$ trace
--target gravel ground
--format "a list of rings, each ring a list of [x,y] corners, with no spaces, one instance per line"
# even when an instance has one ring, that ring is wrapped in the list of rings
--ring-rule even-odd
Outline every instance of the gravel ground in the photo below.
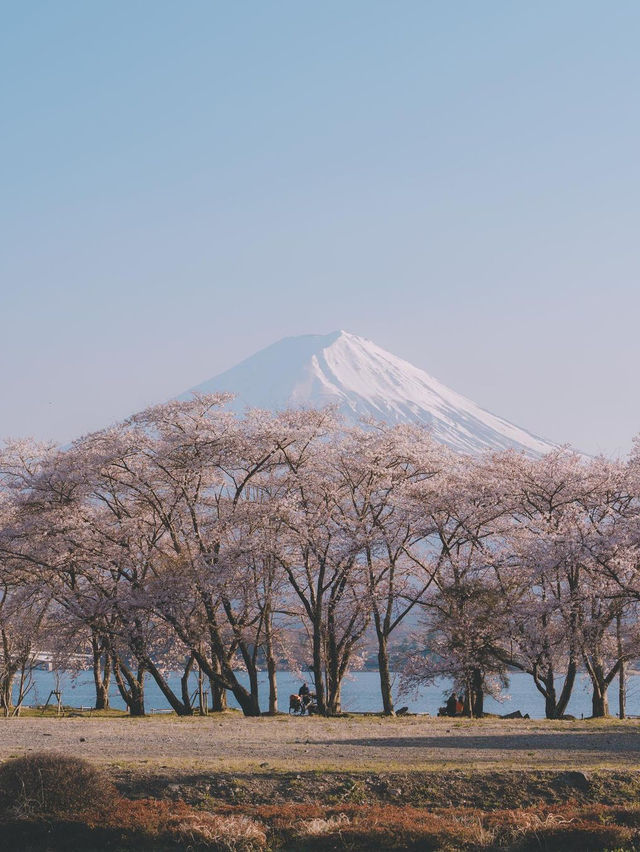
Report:
[[[0,719],[0,759],[32,751],[53,750],[88,758],[92,761],[144,768],[190,768],[272,770],[409,770],[446,767],[465,769],[612,768],[636,767],[640,759],[640,724],[634,720],[551,722],[528,720],[452,720],[423,717],[384,719],[377,717],[353,717],[333,719],[287,717],[247,719],[235,714],[202,718],[150,717],[145,719],[111,718],[36,718]]]

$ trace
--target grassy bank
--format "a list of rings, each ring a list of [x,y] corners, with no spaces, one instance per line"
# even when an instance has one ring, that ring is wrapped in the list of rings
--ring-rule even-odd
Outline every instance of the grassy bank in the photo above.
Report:
[[[150,799],[131,801],[120,798],[104,813],[69,815],[56,818],[17,818],[0,820],[4,849],[70,851],[115,850],[122,852],[160,852],[164,850],[253,850],[412,850],[452,852],[459,850],[490,850],[580,852],[591,850],[640,850],[640,809],[635,805],[582,805],[569,802],[552,806],[487,810],[467,807],[445,808],[385,804],[365,805],[343,802],[336,806],[320,803],[256,805],[218,805],[197,808],[184,803]]]

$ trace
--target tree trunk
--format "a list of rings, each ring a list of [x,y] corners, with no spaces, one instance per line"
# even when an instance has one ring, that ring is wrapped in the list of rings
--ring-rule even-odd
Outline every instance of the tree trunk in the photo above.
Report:
[[[244,715],[253,717],[261,715],[258,699],[257,692],[249,692],[237,679],[233,670],[226,660],[221,660],[217,657],[217,663],[212,664],[199,650],[193,649],[197,661],[208,678],[221,686],[226,683],[226,688],[230,689],[237,701]],[[218,662],[220,670],[216,670]]]
[[[249,676],[250,696],[253,705],[257,710],[257,715],[262,715],[259,706],[259,695],[258,672],[255,664],[255,660],[251,660],[251,666],[246,668]]]
[[[599,689],[594,688],[592,699],[592,716],[595,718],[601,718],[609,716],[609,709],[608,698],[606,688],[602,691]]]
[[[551,664],[547,665],[542,676],[539,675],[537,666],[526,670],[532,675],[536,687],[545,699],[545,718],[550,719],[557,719],[563,716],[571,696],[577,671],[577,663],[572,657],[569,662],[560,696],[558,699],[555,683],[555,673]]]
[[[211,703],[210,705],[212,713],[223,713],[227,709],[227,691],[221,683],[222,677],[222,665],[212,649],[211,654],[211,669],[216,673],[217,677],[209,677],[207,671],[200,666],[200,671],[207,675],[209,682],[209,690],[211,693]]]
[[[0,702],[2,706],[4,715],[6,717],[10,716],[13,702],[13,694],[14,680],[17,673],[17,668],[13,663],[11,659],[10,640],[6,631],[3,628],[1,632],[2,644],[2,674],[0,677]]]
[[[145,711],[144,692],[144,681],[143,676],[136,682],[132,691],[131,700],[129,707],[130,715],[133,717],[142,717],[146,715]]]
[[[236,700],[240,706],[244,715],[249,717],[260,716],[261,714],[257,696],[258,695],[249,693],[242,685],[236,682],[233,686],[231,690]]]
[[[270,653],[267,657],[267,667],[269,687],[269,715],[276,715],[278,711],[278,696],[277,673],[275,658]]]
[[[11,715],[11,712],[13,700],[13,687],[15,676],[15,672],[9,672],[4,674],[0,680],[0,703],[2,707],[4,715],[7,717]]]
[[[326,711],[328,716],[335,716],[341,714],[341,676],[339,662],[338,651],[333,630],[333,626],[330,617],[328,626],[329,636],[327,659],[327,704]]]
[[[617,650],[619,662],[618,683],[618,701],[619,709],[618,713],[620,720],[626,717],[625,673],[625,661],[623,655],[622,633],[621,614],[619,610],[616,617]]]
[[[577,672],[577,661],[572,657],[569,662],[562,691],[557,703],[556,710],[556,714],[554,718],[558,718],[565,715],[566,711],[572,692]]]
[[[604,670],[604,666],[601,658],[595,654],[585,658],[585,663],[592,682],[592,718],[601,718],[609,716],[609,708],[607,692],[608,685]]]
[[[316,700],[318,708],[318,712],[322,715],[327,715],[327,708],[323,672],[324,656],[323,652],[322,631],[319,623],[314,623],[313,644],[313,665]]]
[[[226,689],[217,682],[209,678],[211,697],[211,711],[217,713],[226,711],[228,708],[227,696]]]
[[[268,715],[276,715],[278,711],[278,692],[276,666],[277,667],[273,646],[272,619],[270,608],[267,608],[265,614],[265,649],[269,688],[269,704]]]
[[[198,701],[199,715],[203,716],[207,715],[208,708],[205,701],[204,686],[204,679],[202,670],[200,666],[198,666]]]
[[[327,705],[326,710],[328,716],[336,716],[341,714],[341,678],[338,669],[338,665],[336,660],[330,658],[329,662],[327,676]]]
[[[472,692],[471,696],[472,702],[472,712],[474,717],[479,718],[483,718],[484,695],[482,670],[475,668],[472,673],[472,685],[471,683]]]
[[[96,637],[92,637],[93,676],[95,689],[95,710],[105,710],[109,709],[109,691],[111,672],[111,659],[109,654],[105,652],[103,647]],[[104,666],[101,664],[104,656]]]
[[[109,693],[109,687],[108,682],[103,681],[102,683],[96,683],[96,689],[95,710],[106,710],[110,708]]]
[[[17,687],[17,694],[13,709],[13,715],[19,717],[26,696],[29,690],[33,680],[33,674],[29,663],[25,660],[23,660],[20,671]]]
[[[382,632],[378,632],[378,659],[380,686],[383,706],[383,712],[385,716],[395,716],[394,702],[393,701],[387,642],[387,636]]]
[[[473,718],[473,699],[471,683],[469,680],[465,685],[464,697],[463,704],[463,715],[469,718]]]
[[[129,710],[130,716],[139,717],[145,715],[144,694],[144,680],[145,670],[141,665],[135,674],[123,660],[121,660],[114,654],[112,659],[113,665],[113,671],[119,691]]]
[[[557,718],[557,699],[554,680],[552,672],[545,682],[545,686],[547,691],[545,698],[545,717],[548,719],[553,719]]]
[[[188,678],[193,662],[191,659],[186,670],[181,679],[181,688],[186,691],[186,701],[182,701],[177,697],[160,671],[150,658],[145,656],[143,659],[145,670],[148,670],[175,713],[180,716],[188,716],[193,715],[193,709],[190,702],[188,692]]]
[[[190,698],[189,689],[189,678],[195,661],[195,657],[192,653],[188,659],[183,673],[181,677],[181,686],[182,704],[186,711],[184,715],[192,715],[193,711]]]

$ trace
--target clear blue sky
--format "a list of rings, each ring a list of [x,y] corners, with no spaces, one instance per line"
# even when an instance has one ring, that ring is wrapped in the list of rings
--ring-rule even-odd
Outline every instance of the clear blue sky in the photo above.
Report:
[[[0,169],[0,435],[69,438],[189,388],[282,336],[343,328],[373,339],[488,408],[541,435],[591,451],[624,452],[640,428],[640,237],[640,2],[575,0],[456,2],[348,0],[223,2],[219,1],[0,2]]]

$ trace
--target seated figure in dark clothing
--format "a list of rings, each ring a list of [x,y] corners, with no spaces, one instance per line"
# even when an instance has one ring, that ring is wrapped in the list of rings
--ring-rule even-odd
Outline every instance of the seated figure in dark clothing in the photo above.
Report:
[[[457,698],[455,694],[452,694],[449,698],[446,703],[446,711],[447,715],[453,717],[456,715],[457,707]]]
[[[301,699],[303,708],[303,712],[308,706],[311,702],[311,694],[308,686],[306,682],[304,682],[300,688],[298,693]]]

